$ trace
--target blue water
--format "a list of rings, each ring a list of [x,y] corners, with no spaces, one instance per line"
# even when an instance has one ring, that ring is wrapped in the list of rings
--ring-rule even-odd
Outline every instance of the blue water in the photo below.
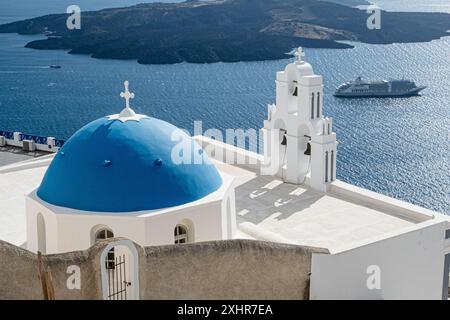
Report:
[[[313,64],[316,73],[324,75],[325,87],[325,113],[333,117],[339,141],[338,172],[339,179],[432,209],[450,214],[450,103],[450,62],[450,37],[428,43],[381,45],[357,44],[353,50],[306,49],[307,60]],[[137,111],[165,120],[192,131],[194,120],[203,120],[203,129],[214,128],[224,130],[228,128],[260,128],[266,116],[267,105],[275,100],[275,72],[282,69],[290,60],[245,63],[183,64],[162,66],[140,65],[133,61],[98,60],[83,56],[70,55],[62,51],[39,51],[23,48],[26,42],[40,37],[3,34],[0,38],[0,129],[67,138],[83,125],[97,118],[120,111],[124,107],[119,95],[123,88],[123,80],[128,79],[136,96],[132,104]],[[423,96],[405,99],[384,99],[340,100],[331,96],[335,86],[359,75],[368,78],[410,78],[428,87]],[[63,69],[48,69],[51,64],[61,65]]]

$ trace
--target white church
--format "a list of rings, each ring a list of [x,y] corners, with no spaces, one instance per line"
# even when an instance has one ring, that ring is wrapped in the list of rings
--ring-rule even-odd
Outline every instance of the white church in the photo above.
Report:
[[[126,237],[144,246],[191,242],[233,238],[236,227],[234,207],[234,187],[230,176],[217,170],[200,147],[183,131],[166,122],[135,113],[129,106],[130,99],[135,96],[128,91],[128,82],[125,82],[126,91],[121,95],[126,99],[126,107],[118,114],[99,119],[85,126],[72,136],[53,159],[39,187],[27,196],[27,246],[29,250],[50,253],[65,252],[88,248],[101,238]],[[193,163],[176,163],[177,152],[189,152]],[[199,164],[194,163],[195,158],[199,158]]]
[[[136,112],[129,106],[134,94],[130,92],[127,81],[122,96],[126,102],[125,108],[118,114],[103,117],[88,124],[77,132],[53,155],[0,168],[0,189],[15,180],[14,195],[5,200],[0,199],[0,207],[15,224],[6,231],[0,228],[0,239],[26,247],[29,251],[53,254],[87,249],[100,240],[117,237],[128,238],[143,246],[176,245],[216,240],[249,239],[323,248],[330,254],[312,255],[310,299],[347,299],[356,298],[379,299],[444,299],[448,294],[450,266],[450,217],[345,183],[336,178],[336,162],[338,146],[332,120],[323,114],[324,97],[322,76],[315,74],[311,65],[305,61],[303,51],[299,47],[296,60],[276,74],[276,103],[268,106],[268,118],[263,123],[264,155],[253,153],[204,136],[191,137],[171,124]],[[385,280],[381,290],[367,289],[366,278],[370,268],[379,268]],[[224,154],[247,159],[249,163],[231,163],[222,158]],[[24,206],[18,199],[26,192]],[[179,159],[191,159],[189,163]]]

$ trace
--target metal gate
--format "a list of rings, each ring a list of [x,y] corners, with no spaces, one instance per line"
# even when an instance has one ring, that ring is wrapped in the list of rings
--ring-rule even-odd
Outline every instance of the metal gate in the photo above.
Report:
[[[127,260],[125,254],[120,255],[116,255],[113,248],[107,253],[105,260],[105,266],[107,274],[108,282],[108,293],[107,298],[110,300],[127,300],[128,296],[127,289],[131,286],[131,282],[127,281]]]
[[[135,244],[131,241],[126,239],[120,240],[110,240],[101,253],[99,259],[101,275],[101,284],[102,298],[105,300],[138,300],[140,296],[139,275],[139,253],[136,248]]]

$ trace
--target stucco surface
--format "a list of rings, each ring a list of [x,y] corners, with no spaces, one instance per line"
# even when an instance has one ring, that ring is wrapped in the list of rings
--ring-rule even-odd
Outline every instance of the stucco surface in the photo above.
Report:
[[[44,255],[43,260],[44,266],[50,269],[53,280],[55,295],[55,299],[97,299],[101,296],[99,272],[100,268],[96,258],[100,254],[104,244],[99,244],[86,251],[82,251],[55,255]],[[0,299],[27,299],[36,300],[43,299],[43,295],[42,288],[39,276],[38,261],[37,255],[30,252],[24,249],[17,247],[6,242],[0,241]],[[67,273],[67,268],[73,265],[80,266],[81,282],[81,290],[69,290],[67,286],[67,279],[71,275]]]
[[[247,240],[228,241],[208,242],[177,246],[148,247],[143,248],[135,244],[139,255],[140,299],[304,299],[308,299],[312,252],[327,253],[327,250]],[[49,267],[52,275],[56,299],[102,299],[100,256],[107,244],[121,239],[114,239],[101,242],[85,251],[43,256],[45,266]],[[38,264],[37,255],[0,240],[0,299],[43,299],[42,291],[38,273]],[[69,290],[66,285],[68,277],[67,268],[72,265],[80,266],[81,273],[81,290]]]
[[[145,249],[145,265],[143,271],[145,279],[141,288],[142,296],[148,299],[300,299],[307,299],[309,290],[309,275],[311,268],[311,257],[313,252],[327,252],[324,250],[297,246],[245,240],[234,240],[230,241],[211,242],[182,246],[149,247]]]

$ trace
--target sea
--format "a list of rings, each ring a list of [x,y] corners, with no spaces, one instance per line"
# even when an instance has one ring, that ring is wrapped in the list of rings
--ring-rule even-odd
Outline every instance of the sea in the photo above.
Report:
[[[339,141],[337,175],[340,180],[450,215],[450,36],[440,39],[425,43],[374,45],[355,43],[354,49],[306,49],[306,60],[312,64],[316,73],[324,76],[324,113],[334,119],[334,127]],[[43,36],[25,36],[13,34],[0,34],[0,130],[14,131],[66,139],[86,123],[103,116],[119,112],[124,104],[119,94],[123,89],[123,80],[129,80],[131,89],[137,96],[131,103],[135,111],[168,121],[193,133],[194,121],[202,121],[202,129],[259,129],[267,115],[267,105],[275,101],[275,74],[294,58],[273,61],[205,64],[141,65],[135,61],[101,60],[84,55],[71,55],[64,51],[36,50],[24,48],[26,43]],[[333,97],[334,87],[359,76],[369,79],[407,78],[427,87],[422,96],[408,98],[366,99],[346,100]],[[64,12],[74,1],[58,0],[0,0],[0,24],[51,13]],[[393,11],[429,11],[450,12],[450,0],[373,0],[383,9]],[[76,0],[83,11],[132,5],[143,1],[119,0]],[[49,65],[60,65],[62,69],[50,69]]]

